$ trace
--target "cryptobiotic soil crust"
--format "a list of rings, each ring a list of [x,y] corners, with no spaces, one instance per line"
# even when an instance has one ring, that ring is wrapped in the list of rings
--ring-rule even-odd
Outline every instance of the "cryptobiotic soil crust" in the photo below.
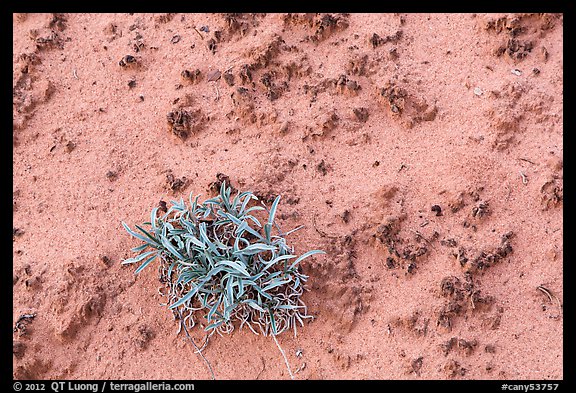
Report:
[[[157,271],[149,268],[135,277],[135,267],[121,265],[137,244],[120,225],[146,222],[152,208],[193,193],[209,198],[222,180],[254,193],[269,204],[281,193],[277,220],[285,230],[306,225],[289,237],[298,254],[314,248],[328,252],[302,261],[302,271],[311,277],[303,298],[315,320],[299,329],[297,338],[288,332],[277,337],[297,379],[562,379],[563,131],[563,15],[533,14],[13,14],[13,378],[22,379],[205,379],[211,376],[169,310],[162,306]],[[285,363],[272,339],[238,329],[228,336],[213,336],[203,353],[219,379],[288,379]],[[199,345],[204,341],[201,327],[189,333]]]

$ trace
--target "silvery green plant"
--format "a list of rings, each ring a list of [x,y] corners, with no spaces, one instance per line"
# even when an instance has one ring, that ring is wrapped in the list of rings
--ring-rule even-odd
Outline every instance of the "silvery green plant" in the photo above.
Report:
[[[301,297],[308,277],[300,272],[299,263],[305,258],[325,252],[318,250],[309,251],[299,256],[295,255],[293,247],[288,245],[285,237],[301,227],[283,233],[274,221],[281,196],[276,197],[269,210],[263,205],[257,205],[258,198],[251,192],[238,192],[231,198],[232,189],[223,182],[219,195],[200,204],[190,194],[188,207],[182,198],[178,201],[171,201],[172,205],[163,215],[158,216],[158,208],[152,209],[150,221],[143,224],[149,229],[136,225],[134,231],[122,221],[123,226],[130,235],[141,241],[141,245],[132,249],[138,256],[124,260],[123,264],[141,263],[134,273],[139,273],[153,262],[158,259],[160,280],[166,286],[169,306],[186,326],[194,327],[198,318],[206,318],[203,324],[210,337],[214,333],[231,333],[236,321],[241,329],[245,325],[255,333],[275,336],[292,327],[295,335],[297,324],[304,325],[304,319],[311,318]],[[258,211],[268,212],[267,221],[263,224],[252,214]]]

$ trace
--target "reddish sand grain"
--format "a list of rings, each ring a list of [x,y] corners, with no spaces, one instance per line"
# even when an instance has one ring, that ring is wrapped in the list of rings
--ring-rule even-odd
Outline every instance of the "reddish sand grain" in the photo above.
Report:
[[[481,14],[222,15],[218,14],[15,14],[13,44],[14,127],[13,136],[13,324],[24,314],[33,314],[14,333],[14,378],[23,379],[204,379],[211,375],[165,307],[159,305],[157,273],[151,268],[134,277],[133,268],[119,265],[137,243],[124,232],[120,222],[142,223],[159,201],[187,197],[190,192],[207,194],[218,173],[226,174],[236,188],[254,191],[266,200],[282,193],[278,219],[284,228],[307,226],[290,236],[297,252],[322,248],[328,255],[312,258],[301,266],[310,277],[310,291],[303,296],[316,320],[300,329],[297,339],[287,333],[278,338],[298,379],[562,379],[563,127],[563,15]],[[227,337],[213,337],[204,353],[219,379],[285,379],[289,376],[273,339],[237,330]],[[189,129],[171,131],[166,114],[181,109],[194,113]],[[201,70],[199,79],[182,78],[181,71]],[[127,54],[135,57],[135,63],[118,64]],[[226,83],[225,70],[234,76],[234,87]],[[204,333],[195,329],[192,335],[200,343]],[[182,188],[173,182],[184,177]]]

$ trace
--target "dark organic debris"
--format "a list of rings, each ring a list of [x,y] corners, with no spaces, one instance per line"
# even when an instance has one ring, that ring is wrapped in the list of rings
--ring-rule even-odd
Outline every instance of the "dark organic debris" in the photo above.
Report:
[[[100,255],[99,259],[106,267],[110,267],[113,263],[111,259],[111,258],[106,255]]]
[[[460,339],[456,337],[452,337],[447,341],[441,344],[442,351],[446,357],[451,351],[456,350],[463,353],[467,356],[471,355],[474,351],[478,345],[478,341],[475,339],[470,341],[460,338]]]
[[[346,93],[352,95],[356,95],[361,88],[361,86],[355,81],[350,79],[345,75],[340,75],[337,81],[336,82],[336,86],[339,93]]]
[[[138,32],[137,31],[134,40],[134,41],[132,44],[132,48],[135,53],[138,53],[142,51],[143,50],[145,46],[144,41],[142,35]]]
[[[495,301],[495,297],[488,295],[482,295],[481,290],[478,289],[471,272],[464,272],[463,280],[455,276],[448,276],[442,279],[440,286],[440,293],[446,300],[442,307],[438,310],[436,324],[450,332],[453,326],[453,320],[458,316],[462,316],[468,311],[476,312],[489,310]],[[455,341],[446,345],[450,350],[450,346],[459,342]],[[460,342],[461,347],[469,347],[464,342]],[[490,328],[495,329],[498,326]],[[472,348],[476,346],[471,344]]]
[[[154,18],[154,19],[156,23],[162,23],[162,24],[170,22],[174,17],[177,14],[173,13],[166,13],[158,15]]]
[[[21,236],[24,232],[24,231],[19,228],[13,227],[13,240],[17,237]]]
[[[511,58],[518,60],[525,58],[532,50],[534,47],[534,43],[529,40],[522,41],[516,38],[509,38],[506,43],[500,46],[496,49],[494,53],[497,57],[507,54]]]
[[[442,208],[438,205],[433,205],[430,210],[436,213],[436,216],[442,216]]]
[[[39,51],[51,49],[56,48],[63,48],[63,41],[56,31],[52,30],[48,35],[35,38],[36,47]]]
[[[314,20],[313,25],[315,31],[313,35],[308,38],[313,42],[319,42],[324,40],[334,33],[340,31],[345,30],[349,25],[348,18],[348,14],[321,14]]]
[[[492,353],[492,354],[496,352],[496,348],[495,345],[491,344],[487,344],[486,346],[485,344],[484,351],[487,353]]]
[[[211,54],[215,54],[217,48],[216,41],[212,38],[208,41],[207,45],[208,49],[213,53]]]
[[[20,336],[25,335],[27,330],[27,325],[29,325],[37,315],[36,313],[32,313],[30,314],[21,314],[15,324],[13,330],[13,332],[18,332]]]
[[[395,43],[399,40],[400,40],[403,34],[402,30],[398,30],[395,34],[386,36],[387,37],[381,37],[377,34],[375,33],[371,36],[369,40],[371,45],[375,48],[389,42]]]
[[[234,86],[235,83],[234,78],[235,80],[234,75],[230,71],[226,71],[223,75],[223,78],[227,85],[230,86]]]
[[[236,188],[233,187],[231,181],[230,182],[230,177],[222,173],[217,173],[216,178],[216,180],[210,183],[209,186],[209,190],[217,195],[220,191],[223,183],[225,182],[226,185],[231,188],[232,192],[236,192]]]
[[[188,179],[185,177],[179,178],[175,178],[173,174],[171,173],[170,173],[166,175],[166,180],[170,189],[174,192],[177,192],[183,190],[188,184]]]
[[[48,25],[51,29],[55,28],[60,31],[64,31],[67,27],[67,19],[65,14],[61,13],[54,13],[52,14],[52,18],[50,21]]]
[[[351,214],[349,210],[347,208],[342,214],[342,216],[341,217],[344,223],[348,223],[350,220],[350,216]]]
[[[481,218],[489,214],[490,213],[489,206],[489,202],[485,201],[480,201],[473,207],[472,212],[472,216],[477,218]]]
[[[419,375],[421,374],[421,370],[423,363],[423,357],[419,357],[411,361],[411,367],[410,372],[412,373],[416,373],[414,374]]]
[[[439,242],[442,246],[451,247],[455,247],[457,246],[457,242],[455,239],[451,238],[446,238],[448,239],[443,239]]]
[[[156,335],[154,331],[149,327],[145,325],[140,325],[138,328],[138,335],[136,339],[135,338],[135,343],[138,349],[143,350],[145,350],[148,346],[150,341],[155,338]]]
[[[444,366],[444,370],[446,374],[449,378],[454,378],[459,376],[463,376],[465,375],[467,370],[463,367],[461,365],[457,360],[451,359]]]
[[[563,199],[563,183],[561,179],[553,179],[548,181],[543,184],[540,190],[541,196],[541,206],[542,210],[547,210],[554,207],[559,206]]]
[[[317,165],[317,170],[322,173],[323,176],[327,176],[326,175],[331,168],[330,166],[326,164],[324,160],[320,160],[322,161]]]
[[[382,243],[387,249],[390,255],[386,261],[386,265],[390,269],[394,268],[400,265],[406,268],[407,273],[413,274],[417,271],[418,267],[417,263],[424,255],[428,254],[430,249],[427,245],[431,245],[431,242],[435,240],[437,236],[434,236],[430,239],[425,238],[422,234],[416,231],[411,231],[416,233],[415,241],[407,237],[400,236],[400,223],[406,217],[402,216],[391,216],[383,223],[377,227],[373,237]],[[401,265],[395,260],[400,259]]]
[[[14,341],[13,344],[13,355],[18,359],[22,359],[24,356],[26,349],[26,344],[22,342],[18,341]]]
[[[76,144],[72,141],[68,141],[65,146],[65,151],[69,153],[73,151],[76,147]]]
[[[499,262],[513,252],[513,249],[510,240],[513,236],[513,232],[508,232],[501,236],[501,243],[497,248],[488,251],[484,250],[479,253],[476,257],[470,259],[465,256],[465,250],[461,247],[458,252],[453,254],[457,259],[465,272],[474,273],[483,271]]]
[[[252,82],[252,67],[248,64],[243,64],[240,69],[239,74],[242,84],[246,84],[250,82]]]
[[[393,258],[389,256],[389,257],[386,258],[386,265],[388,269],[393,269],[398,267],[398,262]]]
[[[107,170],[106,176],[109,181],[115,181],[117,179],[118,175],[116,171],[110,170],[108,172]]]
[[[130,55],[126,55],[119,61],[119,65],[122,67],[126,67],[132,64],[136,64],[137,62],[136,58],[134,56]]]
[[[368,109],[364,108],[365,107],[361,107],[359,108],[355,108],[354,107],[353,112],[357,120],[361,122],[365,122],[368,120],[369,116],[369,114]]]
[[[193,70],[195,71],[190,71],[186,69],[181,72],[181,77],[186,80],[188,80],[193,83],[194,83],[198,82],[201,78],[201,71],[198,69]]]
[[[522,60],[535,48],[539,39],[555,26],[560,14],[547,13],[535,14],[525,13],[488,19],[484,27],[487,31],[493,31],[497,34],[505,33],[505,41],[493,52],[497,56],[501,56],[505,54],[515,60]],[[535,22],[537,26],[535,30],[531,25]],[[546,61],[546,57],[540,60]]]
[[[387,102],[392,113],[399,114],[403,111],[405,104],[407,93],[404,89],[392,83],[388,83],[385,87],[381,88],[380,94]]]
[[[203,126],[205,119],[199,110],[180,108],[172,111],[167,114],[167,121],[171,131],[182,140],[187,139],[190,134],[199,131]]]
[[[383,87],[379,89],[378,97],[382,104],[389,109],[393,116],[398,117],[402,114],[400,122],[409,128],[411,128],[422,122],[434,121],[438,113],[438,108],[436,104],[418,94],[409,91],[409,89],[402,86],[393,78],[387,82]]]

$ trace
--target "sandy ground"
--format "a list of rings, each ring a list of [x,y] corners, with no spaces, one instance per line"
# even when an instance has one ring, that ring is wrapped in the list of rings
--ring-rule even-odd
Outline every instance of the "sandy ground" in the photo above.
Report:
[[[290,237],[297,252],[323,248],[328,255],[310,258],[301,267],[311,278],[304,299],[316,319],[300,330],[297,339],[287,332],[278,338],[298,379],[562,379],[563,129],[563,15],[519,14],[351,14],[292,15],[148,14],[14,14],[13,19],[13,311],[14,377],[20,379],[206,379],[211,375],[161,301],[157,272],[151,268],[134,277],[134,267],[120,265],[137,243],[120,226],[143,223],[158,203],[200,193],[207,198],[219,172],[227,175],[235,187],[253,191],[267,202],[282,194],[278,217],[283,229],[307,225]],[[285,379],[289,376],[275,342],[245,329],[224,337],[214,336],[204,352],[218,379]],[[199,344],[204,336],[200,328],[191,334]]]

